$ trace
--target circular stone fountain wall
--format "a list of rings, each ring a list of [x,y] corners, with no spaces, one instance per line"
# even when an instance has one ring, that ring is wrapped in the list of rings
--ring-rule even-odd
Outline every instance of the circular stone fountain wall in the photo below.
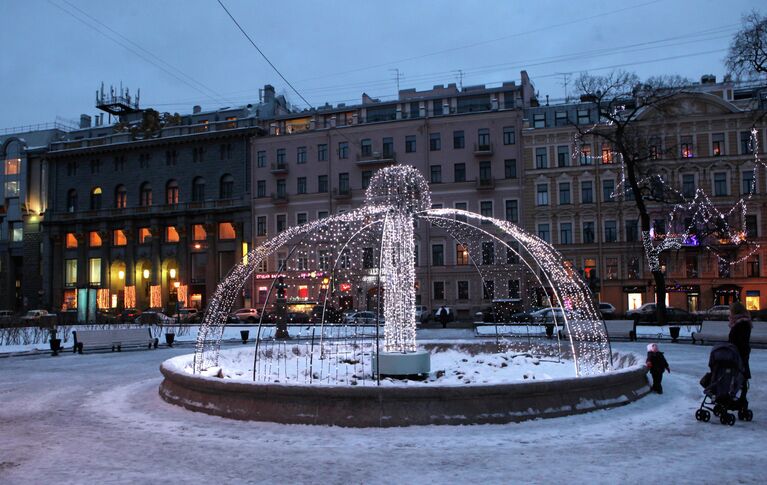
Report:
[[[181,356],[164,362],[161,368],[164,379],[160,387],[160,395],[166,401],[192,410],[234,419],[297,424],[313,424],[352,427],[389,427],[415,425],[504,423],[577,414],[627,404],[647,394],[649,390],[644,363],[633,354],[614,354],[615,370],[597,375],[573,378],[491,385],[401,387],[393,386],[336,386],[288,385],[237,381],[191,374],[184,369],[190,362],[190,356]]]

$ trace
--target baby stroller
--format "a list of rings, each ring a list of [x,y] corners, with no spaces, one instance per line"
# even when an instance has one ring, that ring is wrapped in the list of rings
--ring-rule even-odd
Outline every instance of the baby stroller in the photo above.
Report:
[[[741,391],[746,383],[744,367],[737,349],[734,345],[727,343],[714,346],[710,353],[709,364],[710,372],[705,375],[700,382],[704,389],[704,397],[700,407],[694,415],[698,421],[708,422],[711,417],[711,412],[720,419],[721,424],[734,425],[736,420],[735,415],[728,411],[737,411],[739,420],[749,421],[753,420],[753,412],[749,409],[746,401],[740,398]]]

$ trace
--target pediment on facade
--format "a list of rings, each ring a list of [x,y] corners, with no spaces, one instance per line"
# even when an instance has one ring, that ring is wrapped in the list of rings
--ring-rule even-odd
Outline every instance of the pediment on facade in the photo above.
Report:
[[[735,106],[717,96],[705,93],[682,93],[656,106],[649,107],[641,112],[638,116],[638,120],[664,120],[668,121],[669,118],[676,118],[698,116],[708,116],[724,114],[735,113],[739,111]]]

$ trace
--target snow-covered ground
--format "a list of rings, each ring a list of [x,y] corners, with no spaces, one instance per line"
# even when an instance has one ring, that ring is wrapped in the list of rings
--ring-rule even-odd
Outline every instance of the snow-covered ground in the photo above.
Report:
[[[191,352],[190,347],[87,355],[0,357],[0,484],[54,483],[441,483],[764,483],[767,469],[763,451],[767,438],[767,383],[767,350],[754,350],[750,361],[755,384],[749,396],[755,416],[753,423],[738,422],[732,427],[694,421],[694,413],[701,396],[698,380],[705,371],[710,347],[667,343],[661,345],[673,371],[664,378],[664,395],[651,395],[624,407],[569,417],[504,425],[436,426],[380,429],[352,429],[235,421],[191,412],[165,403],[158,397],[159,365],[164,359]],[[614,343],[614,350],[643,353],[646,343]]]

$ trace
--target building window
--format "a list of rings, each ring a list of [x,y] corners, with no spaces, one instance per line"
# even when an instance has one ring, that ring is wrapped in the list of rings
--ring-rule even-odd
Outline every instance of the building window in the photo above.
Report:
[[[382,154],[384,158],[394,158],[394,142],[392,137],[386,137],[382,139]]]
[[[301,225],[306,223],[308,219],[308,214],[305,212],[300,212],[296,214],[296,223],[297,225]]]
[[[231,144],[221,144],[220,147],[220,160],[227,160],[231,158]],[[233,119],[235,118],[230,118]]]
[[[203,224],[194,224],[193,227],[193,241],[205,241],[207,238],[207,232]]]
[[[101,258],[89,258],[89,284],[93,286],[99,286],[101,283]]]
[[[165,231],[165,243],[175,243],[179,242],[179,235],[176,226],[166,226]]]
[[[718,260],[718,268],[719,278],[730,278],[731,274],[731,265],[726,261],[722,260]]]
[[[482,254],[482,265],[491,265],[495,264],[495,247],[493,242],[483,242],[481,246]]]
[[[517,163],[516,159],[505,159],[504,162],[504,175],[506,179],[517,179]]]
[[[586,204],[593,203],[593,185],[592,181],[581,181],[581,203]]]
[[[601,152],[601,164],[613,164],[613,153],[611,147],[608,143],[602,143]]]
[[[266,181],[264,180],[258,180],[257,183],[257,192],[256,196],[260,198],[265,197],[266,197]]]
[[[76,176],[77,170],[77,162],[68,162],[67,165],[67,175],[70,176]]]
[[[751,140],[751,132],[746,131],[744,132],[740,132],[740,154],[752,154],[753,150]]]
[[[485,217],[492,218],[493,216],[493,201],[481,201],[480,204],[480,214]]]
[[[5,197],[7,198],[18,197],[20,189],[19,188],[19,180],[7,180],[4,185],[5,187]]]
[[[533,122],[533,127],[536,128],[545,128],[546,124],[546,120],[545,113],[536,113],[538,114],[534,114]]]
[[[307,181],[306,177],[297,177],[297,194],[306,194],[307,192]]]
[[[67,212],[73,213],[77,211],[77,191],[74,189],[70,189],[67,194]]]
[[[220,184],[220,199],[229,199],[233,198],[234,194],[234,178],[230,174],[226,174],[221,177]]]
[[[538,237],[547,242],[550,242],[550,226],[547,222],[542,224],[538,224]]]
[[[557,163],[558,167],[566,167],[569,165],[570,155],[569,146],[557,146]]]
[[[92,174],[98,174],[100,171],[100,160],[98,159],[94,159],[90,161],[91,173]]]
[[[205,182],[204,178],[200,177],[195,177],[193,181],[192,190],[192,201],[197,202],[201,202],[205,200]]]
[[[463,130],[453,131],[453,148],[456,149],[461,149],[465,148],[465,139],[464,132]]]
[[[264,168],[266,165],[266,151],[258,151],[257,154],[257,168]]]
[[[603,192],[603,202],[612,202],[614,194],[615,188],[615,180],[603,180],[602,184]]]
[[[543,169],[548,168],[547,153],[547,147],[540,147],[535,149],[535,157],[536,169]]]
[[[339,142],[338,145],[338,158],[341,159],[346,159],[348,158],[348,154],[349,148],[348,142]]]
[[[102,201],[102,190],[100,187],[96,187],[91,191],[90,198],[90,210],[100,210]]]
[[[640,259],[635,257],[630,259],[627,264],[627,275],[628,279],[638,279],[641,277],[640,268]]]
[[[286,230],[287,228],[287,216],[283,214],[280,214],[276,215],[276,233],[280,233]]]
[[[609,280],[618,279],[618,259],[613,257],[607,257],[606,260],[605,274],[605,278]]]
[[[468,210],[468,203],[466,202],[455,202],[453,207],[457,210],[466,211]],[[465,215],[461,214],[457,214],[454,218],[458,221],[467,222],[467,218]]]
[[[560,244],[572,244],[573,240],[572,239],[572,223],[560,223]]]
[[[416,136],[409,135],[411,136],[406,136],[405,141],[405,149],[406,153],[412,153],[416,152]]]
[[[724,154],[724,133],[713,133],[712,136],[712,156],[720,156]]]
[[[518,208],[518,200],[505,200],[505,216],[506,220],[514,223],[518,222],[519,217]]]
[[[323,219],[328,217],[329,216],[329,212],[327,211],[318,211],[317,214],[317,218],[319,219]]]
[[[151,186],[147,181],[141,185],[140,190],[140,206],[145,207],[150,207],[152,204],[152,190]]]
[[[318,176],[318,192],[321,193],[327,193],[328,191],[328,176],[326,175],[322,175]]]
[[[123,171],[124,167],[124,157],[120,156],[116,156],[113,160],[114,171]],[[141,160],[141,155],[140,158],[140,162]]]
[[[279,149],[277,149],[276,154],[276,162],[279,166],[280,165],[284,164],[286,160],[286,149],[282,148]]]
[[[431,262],[432,266],[444,266],[444,248],[443,244],[432,244],[431,248],[432,256],[432,260]]]
[[[466,168],[465,163],[455,163],[454,166],[454,182],[466,182]]]
[[[174,150],[166,151],[166,166],[175,166],[177,162],[177,152]],[[204,147],[200,147],[198,150],[199,152],[197,161],[203,161],[203,155],[205,151]]]
[[[112,242],[113,246],[127,246],[127,238],[123,229],[117,229],[113,231],[113,238]]]
[[[559,205],[567,205],[571,204],[571,199],[570,182],[560,182],[559,185]]]
[[[178,183],[174,180],[169,180],[166,185],[166,204],[171,205],[177,205],[179,201],[179,188]]]
[[[236,233],[234,224],[230,222],[222,222],[218,224],[218,236],[219,240],[231,240],[236,238]]]
[[[66,259],[65,262],[65,286],[71,287],[77,285],[77,259]]]
[[[727,172],[715,172],[714,175],[714,196],[728,196],[727,183]]]
[[[146,227],[141,227],[143,228],[139,228],[139,234],[138,232],[139,240],[139,244],[147,244],[151,242],[152,236],[150,228]]]
[[[625,234],[627,242],[635,242],[639,240],[638,233],[638,220],[625,220]]]
[[[457,283],[457,300],[469,300],[469,282],[464,280],[458,280]]]
[[[483,299],[488,300],[493,300],[495,295],[494,288],[494,280],[483,280]]]
[[[437,151],[441,150],[441,137],[440,133],[432,133],[430,134],[429,143],[429,147],[430,151]]]
[[[433,299],[436,300],[444,300],[445,298],[444,287],[444,282],[442,281],[434,281],[433,284]]]
[[[367,189],[369,187],[373,172],[370,170],[366,170],[361,172],[361,184],[363,189]]]
[[[430,183],[441,183],[442,181],[441,165],[431,165],[430,168]]]
[[[258,216],[256,220],[256,236],[267,236],[267,216]]]
[[[595,238],[594,223],[593,221],[583,222],[583,233],[582,238],[584,244],[590,244],[595,242]]]
[[[17,158],[13,159],[6,159],[5,161],[4,172],[6,176],[15,175],[20,175],[20,169],[21,159]]]
[[[318,144],[317,147],[317,157],[318,161],[327,161],[328,157],[328,145],[326,144]]]
[[[604,222],[605,239],[604,237],[605,242],[609,243],[617,241],[617,222],[613,220],[609,220]]]
[[[745,216],[745,225],[746,233],[747,237],[751,238],[755,238],[759,237],[758,224],[756,215],[749,214]]]
[[[560,127],[558,126],[563,126],[567,125],[567,112],[563,111],[556,111],[555,114],[555,126]]]
[[[301,147],[297,147],[297,154],[296,163],[299,164],[305,164],[307,161],[307,147],[305,146],[299,146]]]
[[[276,183],[276,196],[279,198],[283,198],[287,197],[286,184],[287,183],[285,179],[279,179]]]
[[[580,165],[584,166],[592,164],[592,154],[590,145],[582,145],[579,151],[579,155]]]
[[[756,186],[754,176],[754,170],[747,170],[742,173],[742,194],[756,194]]]
[[[544,206],[549,204],[548,191],[548,184],[538,184],[536,194],[536,205],[540,206]]]
[[[588,109],[578,109],[577,112],[577,121],[579,125],[582,124],[586,124],[590,122],[590,113]]]
[[[760,290],[747,290],[746,293],[746,300],[745,298],[746,309],[750,311],[759,311],[761,307],[760,306]]]
[[[102,239],[100,233],[97,231],[92,231],[90,232],[89,233],[89,247],[95,248],[103,246],[102,245]]]
[[[515,279],[513,280],[508,280],[507,284],[508,286],[508,297],[511,298],[516,299],[520,298],[520,281]]]
[[[682,174],[682,193],[684,197],[691,198],[695,196],[696,189],[695,178],[694,174]]]
[[[513,127],[503,127],[503,145],[512,145],[516,143],[515,128]]]
[[[349,173],[339,173],[339,185],[338,190],[340,194],[346,194],[350,193]]]
[[[456,265],[469,265],[469,255],[468,248],[461,244],[456,244]]]
[[[506,251],[507,255],[507,259],[506,263],[510,265],[519,264],[520,259],[519,256],[519,244],[515,241],[509,243]]]
[[[758,254],[754,254],[748,258],[747,265],[747,277],[760,277],[760,259]]]
[[[487,151],[490,147],[490,134],[489,129],[484,128],[482,129],[478,129],[478,149],[482,151]]]
[[[682,158],[690,158],[694,157],[693,150],[692,136],[682,136],[680,139],[680,154]]]
[[[363,248],[362,259],[362,265],[364,269],[370,269],[375,267],[375,262],[374,251],[372,247]]]

